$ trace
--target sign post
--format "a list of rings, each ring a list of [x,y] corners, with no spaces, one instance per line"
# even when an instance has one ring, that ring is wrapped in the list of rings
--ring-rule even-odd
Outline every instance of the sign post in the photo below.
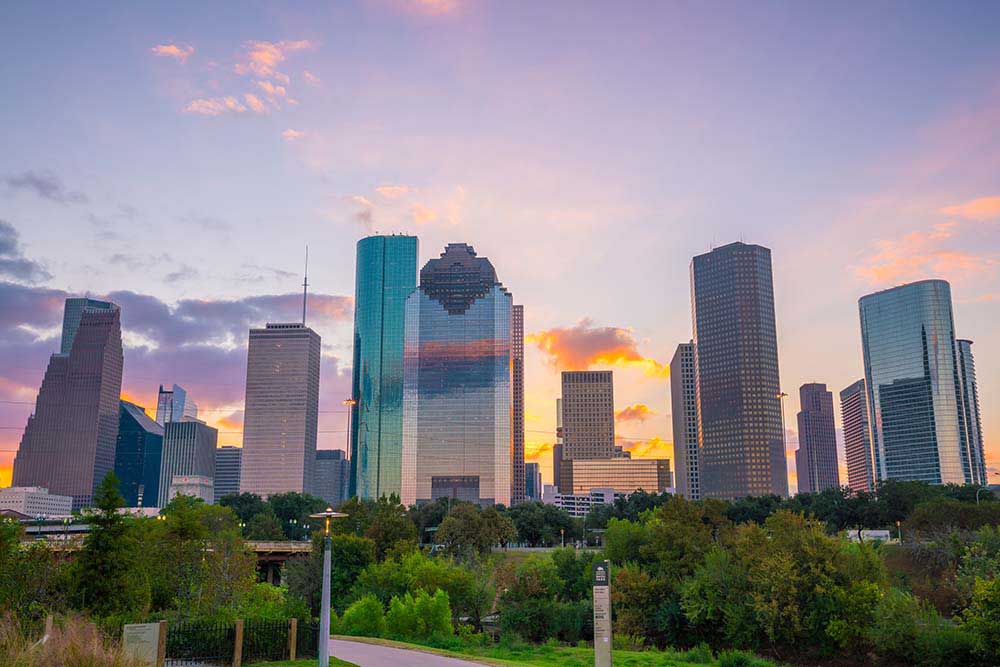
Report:
[[[123,648],[125,653],[136,661],[142,667],[163,667],[165,659],[166,622],[158,623],[136,624],[126,624],[123,629]]]
[[[593,577],[594,645],[594,667],[612,667],[612,638],[610,592],[609,561],[605,560],[593,564]]]

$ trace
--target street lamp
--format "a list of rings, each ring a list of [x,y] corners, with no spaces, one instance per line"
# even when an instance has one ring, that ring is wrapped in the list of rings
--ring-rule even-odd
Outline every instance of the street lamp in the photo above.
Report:
[[[980,502],[980,493],[984,490],[990,491],[987,485],[982,485],[977,489],[976,494],[976,504],[978,505]],[[1000,476],[1000,472],[993,472],[991,473],[987,473],[996,476]]]
[[[318,653],[319,659],[317,664],[321,667],[329,667],[330,615],[331,560],[330,519],[335,518],[347,517],[347,514],[333,511],[332,507],[328,507],[325,512],[310,515],[310,518],[321,518],[325,520],[324,531],[324,547],[323,576],[321,602],[321,612]]]
[[[290,528],[289,529],[289,539],[294,540],[296,535],[296,531],[295,529],[298,522],[296,518],[292,518],[288,520]]]
[[[561,545],[564,549],[565,545],[565,529],[561,528],[560,530],[561,538]]]

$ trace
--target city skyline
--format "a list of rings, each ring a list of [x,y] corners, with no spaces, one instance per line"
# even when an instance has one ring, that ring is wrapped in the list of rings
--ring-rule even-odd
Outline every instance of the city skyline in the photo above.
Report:
[[[582,3],[569,25],[561,12],[513,2],[489,9],[460,1],[435,14],[412,2],[246,11],[238,20],[216,7],[197,17],[148,9],[107,17],[72,11],[40,21],[40,7],[8,7],[11,23],[24,27],[1,47],[33,67],[10,73],[5,86],[21,103],[1,110],[5,154],[0,169],[3,328],[0,368],[0,484],[9,483],[10,465],[51,353],[58,352],[63,297],[92,294],[123,305],[125,399],[153,409],[159,382],[174,381],[189,389],[223,444],[240,444],[248,327],[298,319],[301,247],[312,246],[310,323],[324,338],[319,447],[342,448],[346,439],[342,399],[350,394],[354,242],[374,230],[416,233],[431,256],[449,241],[467,240],[503,269],[504,282],[525,306],[525,424],[527,457],[550,471],[560,370],[615,370],[619,413],[615,430],[635,456],[672,456],[667,365],[675,346],[691,334],[687,264],[692,256],[740,238],[772,248],[782,389],[786,392],[786,456],[795,451],[796,386],[815,381],[837,392],[864,375],[856,300],[865,293],[922,278],[951,281],[957,333],[974,341],[987,464],[997,470],[1000,432],[1000,262],[1000,91],[996,9],[946,14],[939,8],[755,8],[736,6],[724,20],[700,8],[637,8],[634,15]],[[788,31],[843,55],[833,62],[795,47]],[[107,74],[130,104],[116,104],[97,83]],[[782,74],[781,90],[755,85],[767,71]],[[245,94],[269,110],[258,114]],[[232,22],[225,34],[211,26]]]

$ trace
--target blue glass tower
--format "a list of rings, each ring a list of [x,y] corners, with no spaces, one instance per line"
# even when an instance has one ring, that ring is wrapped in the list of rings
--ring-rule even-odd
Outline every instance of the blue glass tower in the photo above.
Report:
[[[350,446],[351,450],[349,495],[372,499],[401,492],[403,375],[404,327],[407,297],[416,288],[418,240],[414,235],[368,236],[357,243],[355,318]]]
[[[866,295],[859,302],[864,361],[876,479],[920,480],[935,484],[971,483],[974,479],[967,441],[949,283],[942,280],[925,280]]]
[[[404,365],[402,500],[404,504],[420,503],[450,496],[486,505],[497,503],[509,505],[512,492],[511,476],[513,455],[512,418],[512,296],[499,281],[489,259],[477,257],[473,248],[465,244],[449,244],[439,259],[430,260],[420,272],[420,287],[407,299]]]
[[[133,507],[141,506],[156,507],[159,494],[160,471],[162,459],[164,428],[148,416],[142,407],[123,400],[120,404],[119,428],[115,452],[114,469],[119,481],[119,489],[125,500],[126,506]]]

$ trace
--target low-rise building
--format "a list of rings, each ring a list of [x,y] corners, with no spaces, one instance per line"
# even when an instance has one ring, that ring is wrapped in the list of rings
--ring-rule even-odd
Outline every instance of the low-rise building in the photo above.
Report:
[[[9,487],[0,489],[0,509],[8,509],[33,518],[69,515],[72,510],[73,500],[72,496],[50,494],[47,488],[41,487]]]
[[[172,477],[169,489],[169,498],[171,499],[179,495],[191,496],[196,498],[200,498],[208,504],[214,504],[214,482],[212,478],[198,475],[176,475]]]
[[[572,494],[556,494],[555,499],[555,505],[569,513],[574,518],[585,518],[594,506],[612,504],[618,498],[625,498],[628,494],[616,491],[610,488],[595,488],[586,493]]]

